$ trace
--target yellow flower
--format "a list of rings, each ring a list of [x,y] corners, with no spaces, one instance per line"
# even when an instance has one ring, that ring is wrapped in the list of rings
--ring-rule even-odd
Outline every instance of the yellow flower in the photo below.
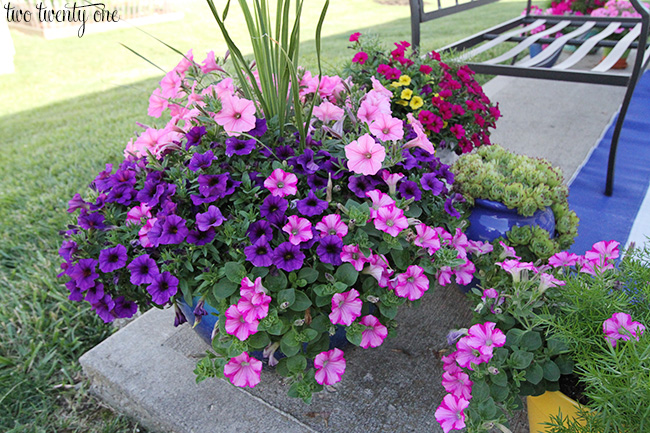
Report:
[[[418,96],[414,96],[411,100],[410,102],[410,106],[413,110],[417,110],[419,108],[423,106],[423,100],[422,98]]]
[[[402,90],[400,97],[403,99],[408,100],[412,98],[413,92],[411,89],[406,89]]]
[[[443,129],[446,128],[447,128],[448,124],[447,120],[446,122],[445,120],[443,123]]]
[[[407,106],[408,105],[408,101],[403,100],[400,100],[396,101],[396,103],[403,106]]]
[[[438,93],[434,93],[433,96],[433,97],[438,98],[441,100],[444,100],[444,98],[441,98]]]
[[[400,75],[399,81],[400,85],[405,86],[406,86],[410,85],[411,81],[411,77],[407,75],[402,75],[401,77]]]
[[[390,84],[391,87],[396,88],[401,87],[401,84],[399,82],[395,81]]]

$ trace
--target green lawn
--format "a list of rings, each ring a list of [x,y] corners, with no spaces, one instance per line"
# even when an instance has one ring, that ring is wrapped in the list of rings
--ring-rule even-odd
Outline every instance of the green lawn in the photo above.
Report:
[[[112,328],[102,324],[88,307],[67,301],[66,289],[57,282],[59,231],[65,228],[67,201],[76,192],[82,191],[107,162],[118,163],[126,143],[137,129],[135,122],[152,122],[146,116],[148,98],[162,75],[160,71],[123,48],[120,43],[128,45],[165,69],[173,67],[179,59],[177,55],[137,29],[125,29],[101,34],[88,34],[83,37],[49,41],[12,31],[16,52],[16,74],[0,77],[0,94],[4,103],[0,105],[0,323],[0,431],[112,432],[136,430],[135,424],[101,407],[98,401],[89,396],[77,362],[79,356],[111,334]],[[323,32],[323,61],[327,72],[334,73],[353,53],[346,49],[348,36],[355,31],[378,34],[385,43],[410,39],[409,6],[387,6],[368,0],[332,0]],[[197,59],[202,60],[207,49],[223,55],[225,45],[205,3],[195,0],[183,3],[185,17],[183,21],[148,26],[144,29],[184,52],[193,47]],[[519,14],[525,2],[502,2],[428,23],[423,26],[423,48],[439,47]],[[302,43],[303,64],[310,69],[315,67],[314,32],[322,1],[308,0],[310,7],[303,16]],[[249,52],[242,26],[238,24],[238,9],[233,6],[228,20],[244,52]]]

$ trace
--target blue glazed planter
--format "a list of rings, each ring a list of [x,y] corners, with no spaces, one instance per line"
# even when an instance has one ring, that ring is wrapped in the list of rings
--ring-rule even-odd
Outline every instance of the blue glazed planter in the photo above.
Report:
[[[205,303],[204,308],[208,313],[193,329],[199,336],[209,344],[211,343],[211,338],[213,330],[219,318],[219,312],[213,307]],[[330,337],[330,350],[334,348],[343,348],[349,344],[346,337],[346,329],[342,326],[337,326],[335,334]],[[189,306],[182,297],[178,303],[179,307],[187,319],[190,326],[194,326],[195,318],[193,311],[194,308]],[[249,354],[256,359],[263,360],[263,351],[254,351]],[[277,360],[286,357],[281,351],[277,350],[274,355]],[[193,305],[199,302],[199,297],[193,298]],[[305,342],[303,349],[308,345]]]
[[[555,218],[552,210],[548,206],[546,209],[537,211],[533,216],[527,217],[518,214],[516,209],[509,209],[504,204],[490,200],[480,199],[475,199],[475,205],[468,219],[470,225],[465,233],[470,240],[478,241],[491,242],[500,236],[504,236],[512,227],[519,226],[533,226],[537,225],[551,233],[551,238],[554,237],[555,229]]]
[[[558,50],[555,54],[545,61],[535,67],[549,68],[555,65],[561,54],[562,50]],[[534,57],[539,54],[543,51],[542,44],[532,44],[529,48],[530,58]]]

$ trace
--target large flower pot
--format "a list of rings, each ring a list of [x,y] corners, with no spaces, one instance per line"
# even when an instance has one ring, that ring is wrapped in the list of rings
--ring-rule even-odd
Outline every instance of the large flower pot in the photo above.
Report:
[[[533,226],[537,225],[546,230],[553,236],[555,231],[555,218],[550,206],[543,210],[538,210],[534,215],[527,217],[518,214],[516,209],[509,209],[504,204],[490,200],[480,199],[475,199],[475,205],[468,220],[470,224],[469,228],[465,232],[467,236],[470,240],[491,242],[500,237],[505,237],[506,233],[514,226]]]
[[[549,68],[555,65],[561,54],[562,50],[557,50],[556,53],[540,64],[535,67]],[[534,43],[529,48],[529,53],[531,58],[532,58],[539,54],[543,51],[543,45]]]
[[[531,396],[527,397],[529,424],[531,433],[543,433],[547,432],[547,427],[543,424],[551,421],[551,416],[557,416],[560,411],[562,416],[576,418],[578,413],[578,403],[559,391],[548,391],[540,396],[535,397]],[[585,425],[581,421],[580,425]]]

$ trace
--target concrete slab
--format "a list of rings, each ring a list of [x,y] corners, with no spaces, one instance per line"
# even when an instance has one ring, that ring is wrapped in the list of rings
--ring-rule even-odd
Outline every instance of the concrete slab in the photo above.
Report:
[[[261,382],[254,390],[241,390],[222,380],[209,380],[196,385],[193,372],[195,363],[208,346],[187,327],[173,328],[173,312],[156,310],[148,312],[84,355],[80,361],[92,384],[94,392],[120,412],[133,416],[153,431],[182,433],[221,432],[422,432],[441,432],[432,414],[442,398],[440,351],[447,349],[445,336],[448,330],[466,325],[472,315],[464,296],[456,288],[438,288],[435,293],[428,293],[420,307],[400,310],[398,336],[376,349],[366,350],[351,347],[346,353],[347,371],[342,382],[316,396],[311,406],[288,397],[278,375],[271,369],[264,369]],[[610,87],[502,77],[497,77],[484,87],[492,100],[499,103],[503,115],[493,136],[493,141],[519,153],[546,158],[563,169],[567,180],[578,170],[622,101],[624,89]],[[523,412],[512,424],[512,432],[528,433],[527,423]]]

